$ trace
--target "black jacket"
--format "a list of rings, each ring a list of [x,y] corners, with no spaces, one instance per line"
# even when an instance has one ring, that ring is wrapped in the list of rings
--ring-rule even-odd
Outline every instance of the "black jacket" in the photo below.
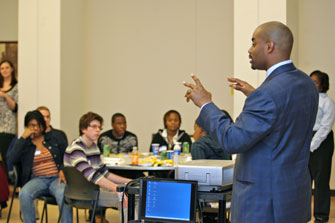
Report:
[[[161,129],[159,129],[159,130],[153,137],[151,144],[159,144],[159,146],[163,146],[163,145],[167,146],[168,149],[173,150],[174,144],[171,149],[170,147],[169,149],[168,143],[164,138],[162,135],[163,130]],[[183,130],[179,130],[178,139],[177,141],[182,143],[184,142],[188,142],[189,144],[189,148],[191,149],[192,142],[190,136]],[[152,146],[150,146],[150,150],[148,151],[152,152]],[[183,150],[182,151],[183,153]]]
[[[13,148],[8,155],[9,160],[13,163],[13,165],[17,166],[19,170],[19,186],[23,187],[22,186],[29,181],[31,177],[34,157],[36,146],[32,142],[30,138],[25,139],[20,137],[16,142]],[[63,159],[66,148],[68,144],[64,139],[57,134],[51,133],[53,132],[49,132],[44,134],[44,139],[43,143],[45,147],[49,150],[52,155],[54,161],[58,170],[60,170],[63,166]]]

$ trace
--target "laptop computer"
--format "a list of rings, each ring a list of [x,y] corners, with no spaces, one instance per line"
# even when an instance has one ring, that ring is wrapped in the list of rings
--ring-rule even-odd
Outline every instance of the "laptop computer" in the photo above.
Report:
[[[167,223],[171,222],[190,223],[195,223],[197,195],[197,181],[179,180],[155,178],[142,178],[140,181],[139,220],[141,222],[162,222]]]

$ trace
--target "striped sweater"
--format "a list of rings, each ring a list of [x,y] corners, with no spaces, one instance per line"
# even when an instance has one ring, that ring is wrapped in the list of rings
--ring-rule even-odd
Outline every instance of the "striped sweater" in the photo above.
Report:
[[[91,182],[96,183],[103,177],[107,178],[109,174],[108,169],[102,162],[100,155],[100,151],[97,145],[94,142],[89,148],[83,143],[81,136],[71,143],[67,148],[65,152],[64,159],[64,166],[71,166],[76,167],[76,169],[83,173],[86,179]]]

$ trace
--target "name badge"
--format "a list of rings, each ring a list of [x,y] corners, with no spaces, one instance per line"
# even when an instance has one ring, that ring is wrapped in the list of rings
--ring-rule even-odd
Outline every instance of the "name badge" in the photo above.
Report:
[[[41,151],[40,150],[36,150],[35,152],[35,156],[38,155],[42,154],[41,153]]]

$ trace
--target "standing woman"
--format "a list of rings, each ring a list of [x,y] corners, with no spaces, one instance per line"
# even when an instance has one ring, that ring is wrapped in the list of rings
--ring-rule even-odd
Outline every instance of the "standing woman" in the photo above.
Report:
[[[329,184],[331,172],[331,165],[334,148],[334,140],[332,128],[335,118],[335,105],[333,100],[327,96],[326,92],[329,90],[329,78],[327,74],[318,70],[312,72],[310,75],[311,79],[315,82],[319,92],[319,105],[315,124],[313,128],[313,132],[314,134],[312,139],[310,151],[309,169],[311,174],[311,178],[315,185],[314,198],[314,215],[316,223],[324,222],[328,222],[330,209],[330,189]]]
[[[9,60],[5,60],[0,62],[0,74],[1,72],[0,79],[0,150],[2,157],[3,161],[3,165],[8,178],[7,161],[6,155],[9,146],[12,140],[15,136],[17,131],[17,125],[16,121],[17,109],[18,95],[17,80],[15,76],[15,72],[13,64]]]

